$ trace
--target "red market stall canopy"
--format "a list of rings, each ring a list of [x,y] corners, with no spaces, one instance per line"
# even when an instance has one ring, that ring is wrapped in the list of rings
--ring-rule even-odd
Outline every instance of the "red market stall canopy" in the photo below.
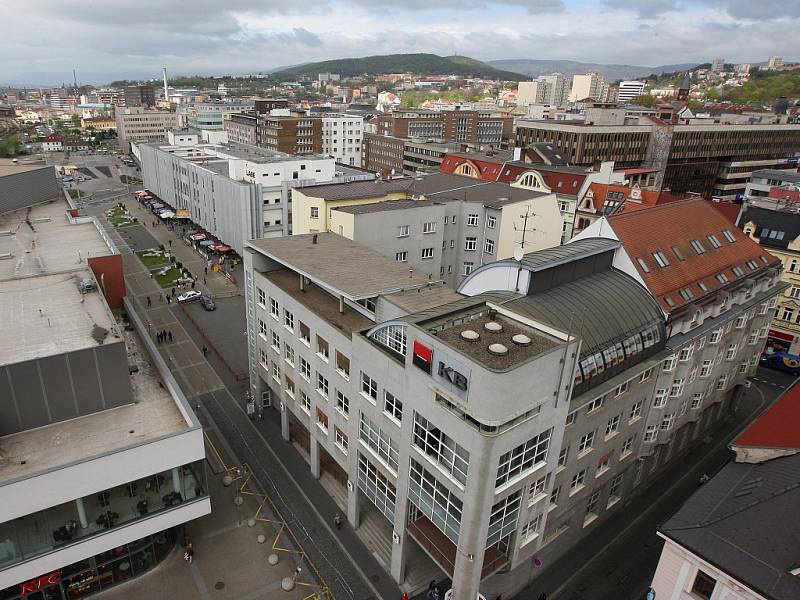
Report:
[[[198,233],[190,236],[190,240],[196,241],[205,240],[207,236],[206,235],[205,233]]]
[[[210,246],[210,249],[220,252],[226,252],[230,251],[230,247],[226,245],[217,243]]]

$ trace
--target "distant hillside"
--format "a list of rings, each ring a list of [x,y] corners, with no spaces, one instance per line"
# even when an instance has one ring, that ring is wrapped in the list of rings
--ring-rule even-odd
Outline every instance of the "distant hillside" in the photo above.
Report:
[[[741,87],[725,87],[721,91],[709,90],[707,95],[710,100],[724,100],[738,102],[768,103],[785,96],[790,102],[800,98],[800,71],[783,71],[779,72],[755,69],[750,73],[750,80]]]
[[[565,60],[545,60],[510,59],[488,61],[488,64],[497,68],[511,70],[534,78],[543,75],[559,72],[569,76],[593,71],[601,73],[607,82],[614,82],[618,80],[643,78],[653,74],[686,70],[694,68],[694,63],[679,64],[654,67],[627,65],[588,63]]]
[[[525,79],[520,73],[502,70],[480,61],[468,57],[460,56],[443,57],[433,54],[395,54],[331,60],[306,64],[275,71],[272,76],[285,80],[294,79],[304,76],[315,77],[322,72],[338,73],[343,76],[373,75],[410,72],[426,75],[457,75],[468,77],[514,80]]]

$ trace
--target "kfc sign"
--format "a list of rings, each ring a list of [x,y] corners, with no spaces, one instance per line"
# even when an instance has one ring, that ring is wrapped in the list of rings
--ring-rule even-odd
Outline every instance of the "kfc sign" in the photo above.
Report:
[[[21,584],[20,594],[26,594],[43,589],[51,585],[61,583],[61,578],[60,569],[49,574]]]

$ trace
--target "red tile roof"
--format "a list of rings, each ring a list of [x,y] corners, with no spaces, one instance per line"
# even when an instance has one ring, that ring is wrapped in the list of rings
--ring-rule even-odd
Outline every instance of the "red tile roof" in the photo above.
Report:
[[[590,186],[593,196],[593,204],[597,212],[603,212],[606,201],[610,193],[622,194],[624,199],[623,211],[641,209],[684,199],[684,196],[679,196],[666,192],[662,192],[647,190],[643,190],[633,187],[616,184],[610,184],[592,183]],[[635,198],[635,191],[639,192],[640,198]]]
[[[730,282],[747,277],[755,271],[781,262],[735,227],[708,202],[699,197],[653,206],[646,210],[626,211],[609,217],[609,221],[642,278],[667,312],[713,293]],[[656,252],[662,253],[669,265],[660,267],[654,256]],[[692,245],[693,239],[700,243],[704,251],[699,255]],[[691,296],[688,300],[680,294],[685,289]],[[713,235],[719,246],[715,248],[709,237]],[[734,273],[733,268],[741,269],[741,276]],[[717,279],[717,274],[724,275],[724,282]],[[728,241],[725,231],[736,241]],[[748,261],[753,261],[753,267],[747,265]],[[699,287],[702,281],[705,289]]]
[[[800,384],[794,384],[779,398],[775,404],[759,417],[733,442],[733,446],[744,446],[770,448],[800,449],[800,396]]]
[[[728,202],[717,202],[709,201],[713,207],[723,215],[731,224],[736,225],[741,211],[742,206],[739,204]]]

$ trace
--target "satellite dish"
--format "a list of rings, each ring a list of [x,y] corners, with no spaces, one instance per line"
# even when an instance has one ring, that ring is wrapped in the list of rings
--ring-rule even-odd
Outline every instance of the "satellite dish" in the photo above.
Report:
[[[520,262],[524,256],[524,252],[521,246],[518,246],[514,251],[513,256],[516,261]]]

